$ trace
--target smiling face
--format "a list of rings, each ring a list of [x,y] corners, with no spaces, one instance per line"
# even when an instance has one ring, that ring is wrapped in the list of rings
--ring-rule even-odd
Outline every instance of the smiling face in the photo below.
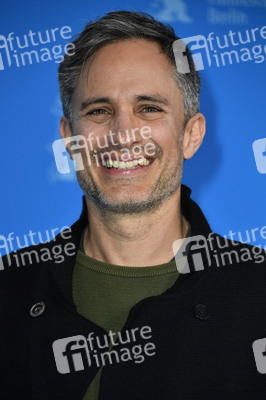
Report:
[[[106,45],[96,52],[86,63],[73,99],[73,108],[72,135],[82,135],[87,141],[90,133],[91,165],[86,162],[84,170],[77,171],[77,177],[84,194],[101,210],[110,211],[121,214],[141,212],[154,209],[177,191],[180,185],[182,175],[183,155],[184,110],[182,96],[173,75],[173,68],[157,43],[143,39],[123,41]],[[102,166],[100,154],[109,151],[113,160],[118,155],[117,163],[109,162]],[[63,137],[70,136],[70,129],[64,116],[61,122],[61,133]],[[136,165],[136,147],[141,156],[145,157],[144,166]],[[131,164],[119,164],[121,160],[131,160]]]

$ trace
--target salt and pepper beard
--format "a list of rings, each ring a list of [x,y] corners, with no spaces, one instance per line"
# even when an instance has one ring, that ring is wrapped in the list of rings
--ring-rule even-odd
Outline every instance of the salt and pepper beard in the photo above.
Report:
[[[94,204],[101,214],[106,216],[107,213],[111,213],[123,215],[124,214],[138,214],[150,212],[153,212],[159,208],[163,202],[167,200],[170,196],[176,192],[181,183],[183,168],[183,150],[182,146],[183,138],[183,132],[181,133],[179,143],[177,143],[178,147],[177,157],[176,157],[174,166],[172,171],[168,171],[166,175],[161,175],[155,184],[150,186],[151,193],[148,198],[142,201],[134,201],[131,194],[131,200],[124,203],[122,202],[113,203],[109,201],[94,180],[92,176],[89,172],[90,167],[89,167],[83,171],[77,171],[77,179],[80,186],[86,197]],[[156,145],[156,159],[162,159],[162,151]]]

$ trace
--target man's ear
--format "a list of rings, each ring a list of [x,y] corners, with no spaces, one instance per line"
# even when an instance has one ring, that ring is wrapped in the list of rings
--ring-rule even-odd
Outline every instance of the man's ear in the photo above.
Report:
[[[65,116],[62,116],[60,120],[60,134],[62,138],[62,139],[66,139],[71,137],[71,129],[69,121]],[[69,142],[66,146],[66,148],[72,160],[72,155],[70,149],[70,144]]]
[[[205,134],[206,129],[205,124],[205,117],[200,113],[196,113],[187,123],[184,131],[183,142],[183,153],[184,159],[188,159],[192,158],[201,145]]]

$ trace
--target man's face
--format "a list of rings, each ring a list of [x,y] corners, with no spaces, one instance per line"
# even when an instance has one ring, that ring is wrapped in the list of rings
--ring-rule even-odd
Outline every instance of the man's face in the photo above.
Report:
[[[184,119],[183,101],[173,75],[172,66],[160,49],[157,43],[146,40],[130,40],[107,45],[100,49],[87,61],[73,99],[73,135],[81,135],[88,139],[88,135],[92,132],[90,146],[91,166],[86,162],[84,170],[77,171],[77,177],[80,185],[85,194],[99,209],[112,211],[121,214],[142,212],[146,210],[153,210],[176,191],[180,185],[183,165],[182,138]],[[123,160],[138,158],[135,151],[136,147],[141,155],[147,159],[148,165],[131,167],[127,164],[121,168],[112,168],[102,165],[100,154],[112,151],[111,158],[115,158],[113,150]],[[141,135],[141,128],[149,134]]]

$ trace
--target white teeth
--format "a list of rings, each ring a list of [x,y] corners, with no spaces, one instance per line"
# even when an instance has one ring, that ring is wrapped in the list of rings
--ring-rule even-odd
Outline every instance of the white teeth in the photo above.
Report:
[[[142,159],[136,159],[132,161],[127,161],[127,162],[108,159],[109,160],[105,160],[105,164],[104,165],[110,168],[123,169],[133,169],[138,166],[136,165],[144,166],[149,165],[151,161],[145,158],[140,158]]]

